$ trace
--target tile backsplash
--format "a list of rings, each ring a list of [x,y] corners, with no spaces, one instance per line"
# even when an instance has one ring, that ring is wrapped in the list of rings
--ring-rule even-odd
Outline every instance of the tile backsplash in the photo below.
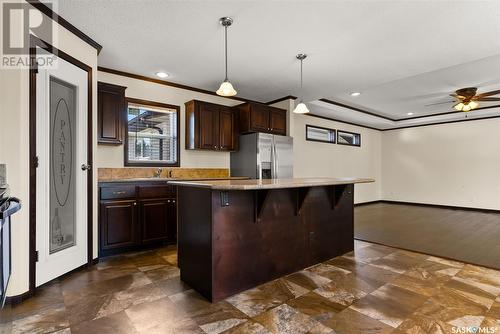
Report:
[[[162,169],[161,177],[186,178],[222,178],[230,176],[229,169],[225,168],[177,168],[161,167]],[[98,168],[98,181],[109,180],[151,177],[155,174],[158,168],[156,167],[135,168],[131,167],[132,168]]]

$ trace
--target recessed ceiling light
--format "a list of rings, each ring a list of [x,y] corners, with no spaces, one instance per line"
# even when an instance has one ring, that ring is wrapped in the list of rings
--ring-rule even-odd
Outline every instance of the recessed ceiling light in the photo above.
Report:
[[[163,72],[156,72],[156,75],[161,78],[165,78],[169,76],[167,73]]]
[[[408,112],[407,115],[410,116],[414,114],[413,112]]]
[[[354,97],[361,95],[361,93],[359,92],[351,92],[350,95]]]

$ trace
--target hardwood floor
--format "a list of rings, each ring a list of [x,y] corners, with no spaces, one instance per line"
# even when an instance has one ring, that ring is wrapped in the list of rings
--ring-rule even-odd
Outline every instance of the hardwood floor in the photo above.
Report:
[[[355,251],[246,291],[214,304],[208,302],[188,286],[180,282],[176,251],[173,247],[112,257],[88,269],[70,274],[39,289],[36,296],[20,304],[0,311],[0,333],[24,333],[149,333],[257,333],[261,334],[274,333],[343,333],[452,333],[453,328],[468,326],[492,327],[500,331],[500,271],[493,270],[366,242],[355,241]]]
[[[484,266],[500,270],[500,214],[474,211],[388,203],[374,203],[355,207],[355,235],[357,239],[424,253]]]

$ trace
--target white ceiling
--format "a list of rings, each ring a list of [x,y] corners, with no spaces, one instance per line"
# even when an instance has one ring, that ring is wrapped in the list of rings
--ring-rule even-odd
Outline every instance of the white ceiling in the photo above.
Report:
[[[314,101],[324,97],[396,119],[405,118],[408,112],[415,113],[412,117],[450,111],[452,103],[426,107],[425,105],[448,100],[448,94],[459,88],[478,85],[480,92],[500,88],[500,1],[264,1],[211,1],[65,0],[58,3],[58,11],[62,16],[102,45],[103,49],[99,57],[99,65],[133,73],[154,77],[155,72],[162,70],[171,74],[167,80],[209,90],[215,91],[224,77],[223,46],[223,30],[217,20],[223,16],[231,16],[235,22],[229,30],[229,77],[238,91],[238,96],[261,101],[268,101],[288,95],[302,96],[299,87],[299,63],[295,58],[296,53],[305,52],[308,56],[304,63],[304,99],[319,109],[322,102]],[[334,108],[343,112],[342,119],[355,120],[356,113],[346,108]],[[320,111],[334,117],[331,105]],[[348,95],[352,91],[361,91],[362,95],[355,98]],[[500,113],[500,108],[487,111]]]

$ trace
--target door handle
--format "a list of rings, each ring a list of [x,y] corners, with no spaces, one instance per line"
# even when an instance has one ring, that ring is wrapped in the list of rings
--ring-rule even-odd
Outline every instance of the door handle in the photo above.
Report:
[[[81,170],[83,171],[87,170],[91,170],[92,168],[90,164],[82,164],[81,166]]]

